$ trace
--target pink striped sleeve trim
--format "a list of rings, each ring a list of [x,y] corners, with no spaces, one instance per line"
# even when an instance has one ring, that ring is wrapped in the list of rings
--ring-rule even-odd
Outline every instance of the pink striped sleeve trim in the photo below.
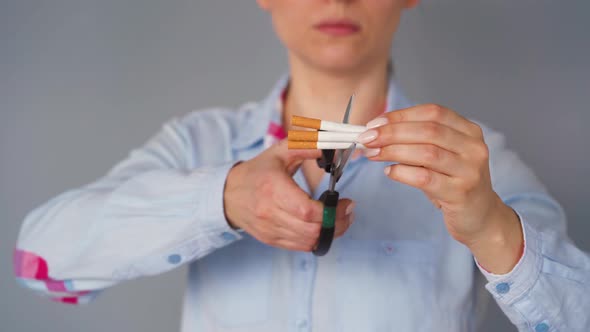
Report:
[[[13,265],[14,271],[17,277],[40,280],[45,280],[49,279],[48,274],[48,267],[46,261],[41,257],[29,252],[22,250],[16,249],[14,253],[13,260]]]
[[[68,304],[78,304],[78,298],[76,297],[62,297],[60,298],[52,298],[51,300],[55,302],[63,303]]]
[[[49,272],[48,265],[45,259],[33,253],[15,248],[13,259],[13,266],[16,277],[26,279],[39,281],[44,283],[48,291],[53,292],[58,292],[69,293],[76,296],[53,298],[54,301],[71,304],[78,304],[77,296],[83,296],[91,292],[85,291],[74,291],[71,286],[71,281],[70,283],[70,287],[67,286],[68,281],[56,280],[49,277]]]
[[[273,137],[279,140],[281,140],[287,137],[287,135],[283,128],[279,124],[272,122],[269,125],[268,131],[267,133]]]

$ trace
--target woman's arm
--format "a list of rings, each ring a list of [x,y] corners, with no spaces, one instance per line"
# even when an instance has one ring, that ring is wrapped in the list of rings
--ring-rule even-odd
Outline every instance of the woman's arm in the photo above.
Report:
[[[162,273],[182,264],[199,258],[242,237],[229,226],[228,220],[261,242],[284,249],[310,251],[318,238],[323,212],[321,203],[312,199],[290,177],[305,159],[317,159],[319,151],[289,151],[285,140],[233,168],[236,159],[231,143],[239,126],[244,126],[244,113],[196,112],[185,120],[171,122],[153,139],[117,166],[104,178],[88,186],[63,194],[34,211],[25,220],[14,256],[16,276],[22,284],[62,302],[77,303],[88,301],[100,290],[119,282],[141,276]],[[351,223],[352,201],[341,198],[336,215],[336,236],[343,234]]]
[[[50,296],[54,300],[70,303],[81,303],[89,300],[100,290],[119,282],[141,276],[158,274],[205,255],[240,238],[240,234],[230,229],[224,216],[223,199],[224,182],[233,162],[226,157],[209,166],[198,165],[199,153],[211,160],[211,154],[232,155],[223,151],[225,142],[229,142],[230,133],[213,121],[200,122],[194,114],[181,121],[173,121],[165,125],[160,133],[118,165],[105,177],[87,186],[64,193],[28,214],[22,227],[14,255],[14,269],[18,281],[29,288]],[[198,148],[188,131],[190,118],[192,129],[207,131],[216,126],[217,145],[213,151],[205,151],[200,143]]]
[[[372,129],[359,136],[359,140],[372,150],[367,151],[371,160],[400,162],[386,169],[386,174],[392,179],[421,189],[442,212],[447,229],[452,236],[470,249],[489,282],[486,286],[510,319],[522,331],[587,331],[590,327],[590,299],[587,295],[590,290],[590,256],[574,246],[565,234],[565,217],[560,207],[548,194],[530,170],[511,152],[505,148],[503,137],[480,126],[443,107],[436,105],[420,105],[389,113],[367,124]]]
[[[520,331],[588,331],[590,327],[590,298],[585,294],[590,294],[590,255],[576,247],[566,235],[566,217],[559,204],[552,199],[530,169],[524,164],[516,154],[506,148],[504,137],[500,134],[484,128],[485,138],[490,150],[490,166],[494,189],[506,204],[516,212],[521,222],[525,242],[523,255],[513,269],[505,274],[492,274],[478,264],[478,266],[488,281],[486,288],[493,296],[501,308]]]

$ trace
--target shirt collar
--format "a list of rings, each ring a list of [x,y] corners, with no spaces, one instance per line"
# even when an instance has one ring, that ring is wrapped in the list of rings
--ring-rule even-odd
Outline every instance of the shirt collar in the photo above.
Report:
[[[285,73],[275,84],[266,98],[257,104],[254,109],[249,112],[244,112],[239,120],[237,134],[234,139],[233,144],[234,149],[246,149],[264,141],[266,146],[272,139],[267,138],[272,121],[280,123],[282,108],[282,96],[289,82],[289,76]],[[386,112],[398,109],[409,107],[411,104],[401,91],[398,86],[397,82],[391,77],[388,84],[388,90],[386,104]]]
[[[263,141],[276,110],[276,104],[280,101],[281,95],[288,83],[289,78],[287,74],[281,76],[265,99],[254,105],[254,109],[249,109],[242,114],[237,123],[237,133],[233,141],[232,146],[238,150],[249,148]]]

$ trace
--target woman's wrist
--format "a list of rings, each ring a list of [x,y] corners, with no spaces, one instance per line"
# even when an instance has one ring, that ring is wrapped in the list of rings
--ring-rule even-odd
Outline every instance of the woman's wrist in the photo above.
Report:
[[[224,192],[223,196],[224,206],[224,212],[225,218],[229,226],[233,229],[237,231],[241,230],[241,227],[235,223],[235,220],[230,219],[228,211],[230,204],[230,199],[228,199],[228,191],[232,192],[231,191],[233,181],[236,174],[236,167],[244,161],[237,161],[228,172],[224,186]]]
[[[511,271],[523,255],[524,240],[521,223],[518,216],[514,210],[497,198],[496,208],[492,209],[485,222],[488,226],[486,231],[467,245],[478,262],[486,271],[495,274],[505,274]]]

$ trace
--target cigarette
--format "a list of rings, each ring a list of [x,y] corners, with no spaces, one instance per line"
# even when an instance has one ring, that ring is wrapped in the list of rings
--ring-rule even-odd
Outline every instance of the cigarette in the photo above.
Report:
[[[340,142],[351,143],[356,142],[359,135],[359,133],[343,132],[314,131],[306,131],[288,130],[288,141],[298,141],[321,142]]]
[[[327,131],[342,132],[347,132],[360,133],[364,132],[368,129],[364,126],[345,124],[334,122],[317,119],[298,116],[292,116],[291,120],[291,124],[294,126],[309,128]]]
[[[322,142],[300,141],[288,141],[288,149],[323,149],[321,150],[328,149],[346,149],[350,147],[353,143],[341,142]],[[365,145],[357,144],[356,147],[358,149],[366,149]]]

